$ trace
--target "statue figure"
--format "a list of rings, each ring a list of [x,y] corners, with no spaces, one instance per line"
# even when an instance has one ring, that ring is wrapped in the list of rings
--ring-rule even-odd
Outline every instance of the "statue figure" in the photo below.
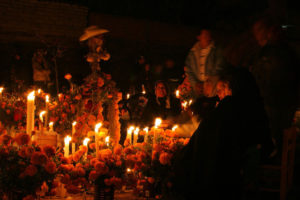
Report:
[[[84,34],[78,39],[82,42],[87,40],[87,43],[89,48],[89,52],[86,57],[87,62],[90,63],[91,69],[93,74],[100,71],[101,70],[99,62],[102,60],[106,61],[110,59],[110,54],[107,52],[102,48],[103,42],[103,34],[104,34],[110,31],[105,29],[101,29],[96,26],[90,26],[84,30]]]

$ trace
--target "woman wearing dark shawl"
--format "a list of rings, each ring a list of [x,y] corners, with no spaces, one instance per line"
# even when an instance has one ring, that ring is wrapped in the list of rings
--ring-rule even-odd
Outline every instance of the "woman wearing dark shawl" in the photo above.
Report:
[[[260,151],[261,159],[266,157],[272,152],[272,143],[267,119],[258,89],[252,76],[247,70],[243,69],[232,68],[226,72],[224,76],[219,78],[222,81],[227,81],[232,92],[232,96],[227,96],[221,100],[217,107],[207,116],[203,119],[198,128],[191,138],[187,146],[180,152],[174,156],[174,190],[184,199],[193,199],[207,196],[211,199],[241,199],[242,195],[242,176],[241,172],[244,167],[248,150],[254,147],[261,146]]]

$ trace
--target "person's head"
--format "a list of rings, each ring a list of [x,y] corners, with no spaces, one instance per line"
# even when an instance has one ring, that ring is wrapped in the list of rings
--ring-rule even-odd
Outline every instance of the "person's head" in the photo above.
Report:
[[[205,48],[209,46],[212,41],[211,31],[207,30],[208,29],[203,29],[197,37],[197,39],[198,39],[200,43],[200,47],[203,48]]]
[[[155,94],[157,98],[162,98],[167,96],[168,94],[168,92],[166,84],[162,81],[157,81],[155,85]]]
[[[228,80],[219,80],[217,83],[216,89],[217,91],[217,95],[221,101],[223,99],[227,96],[231,96],[232,95],[232,91],[230,87],[229,82]]]

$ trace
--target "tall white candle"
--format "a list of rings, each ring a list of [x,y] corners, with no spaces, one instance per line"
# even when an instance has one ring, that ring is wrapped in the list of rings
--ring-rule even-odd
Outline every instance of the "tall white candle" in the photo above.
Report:
[[[96,155],[97,159],[98,158],[99,150],[99,130],[102,125],[102,123],[97,123],[95,127],[95,141]]]
[[[0,87],[0,96],[2,96],[2,93],[4,89],[3,87]]]
[[[27,112],[26,127],[26,131],[29,136],[31,136],[31,134],[34,129],[34,116],[35,104],[34,106],[35,98],[34,91],[30,93],[27,97]]]
[[[72,138],[68,135],[64,138],[65,147],[64,145],[64,157],[68,157],[69,155],[69,144]]]
[[[45,118],[45,123],[46,129],[48,124],[49,110],[49,104],[48,106],[49,102],[49,95],[46,95],[45,98],[45,111],[46,109]]]
[[[54,122],[51,121],[49,124],[49,132],[53,132],[54,131],[53,128]]]
[[[130,126],[127,130],[127,134],[126,139],[128,139],[130,144],[132,144],[132,133],[134,129],[134,126]]]
[[[73,138],[76,136],[74,135],[76,131],[76,126],[77,122],[75,120],[72,124],[72,138]],[[75,144],[76,143],[72,142],[72,153],[75,153],[76,149]]]
[[[139,132],[139,128],[137,126],[134,131],[134,135],[132,136],[134,136],[133,140],[133,144],[136,144],[138,139]]]
[[[175,91],[176,98],[179,98],[180,96],[180,91],[178,90]]]
[[[107,147],[109,147],[109,141],[110,137],[108,136],[106,137],[105,138],[105,142]]]
[[[146,126],[143,130],[145,131],[144,142],[147,143],[148,141],[148,134],[149,128],[147,127]]]
[[[40,123],[40,130],[42,134],[43,132],[44,123],[43,125],[44,122],[44,117],[43,116],[45,115],[46,111],[41,111],[39,115]]]
[[[90,138],[85,138],[83,141],[83,146],[86,146],[87,148],[87,150],[85,154],[84,159],[87,159],[88,149],[88,143],[90,140]]]
[[[160,118],[156,118],[155,121],[154,131],[153,144],[155,144],[157,139],[158,135],[160,132],[159,126],[161,125],[162,121]]]

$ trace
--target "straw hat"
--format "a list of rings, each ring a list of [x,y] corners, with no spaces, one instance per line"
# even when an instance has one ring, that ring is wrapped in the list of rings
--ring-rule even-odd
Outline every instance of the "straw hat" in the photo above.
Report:
[[[91,26],[89,27],[84,30],[84,34],[80,36],[79,40],[82,41],[84,41],[92,37],[103,34],[109,32],[109,31],[105,29],[101,29],[96,26]]]

